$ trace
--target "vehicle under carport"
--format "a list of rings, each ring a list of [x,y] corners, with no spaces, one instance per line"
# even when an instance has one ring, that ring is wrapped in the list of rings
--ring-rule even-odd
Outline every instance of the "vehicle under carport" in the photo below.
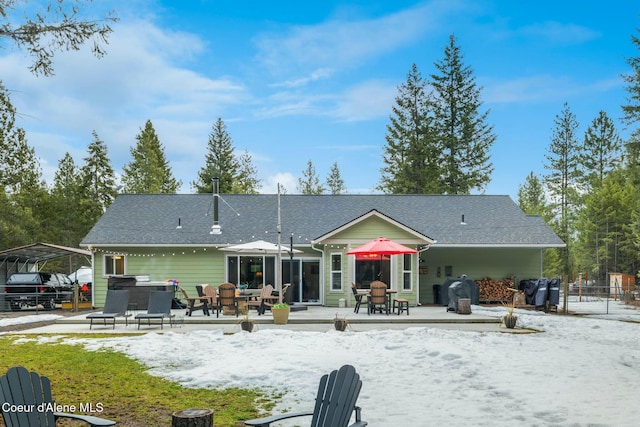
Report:
[[[48,243],[35,243],[28,245],[0,251],[0,286],[5,284],[9,276],[14,273],[27,272],[34,272],[41,271],[49,261],[65,258],[69,258],[69,271],[72,271],[72,257],[83,257],[83,264],[90,263],[92,256],[91,252],[83,249],[67,247]],[[9,304],[4,299],[0,292],[0,311],[10,310]]]

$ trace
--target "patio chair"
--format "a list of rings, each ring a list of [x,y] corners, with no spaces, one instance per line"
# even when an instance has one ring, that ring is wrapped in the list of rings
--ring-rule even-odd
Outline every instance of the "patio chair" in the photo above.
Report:
[[[149,326],[151,325],[151,320],[160,320],[161,329],[163,329],[164,318],[168,318],[172,328],[173,324],[173,317],[176,316],[171,313],[171,308],[173,296],[173,293],[168,291],[150,291],[147,313],[138,313],[135,317],[138,321],[138,329],[140,329],[141,321],[146,319]]]
[[[9,368],[6,374],[0,377],[0,409],[6,427],[47,426],[56,426],[56,419],[63,418],[79,420],[91,426],[113,426],[117,422],[93,416],[72,413],[54,412],[54,401],[52,397],[50,380],[45,376],[41,376],[35,372],[30,372],[22,366]],[[14,409],[17,405],[22,405],[20,410]]]
[[[236,288],[234,284],[230,283],[224,283],[218,286],[218,310],[223,310],[225,307],[235,309],[236,318],[239,314],[239,308],[238,301],[235,296]]]
[[[218,306],[217,297],[217,292],[215,288],[208,284],[203,286],[203,293],[207,298],[207,302],[211,311],[216,311],[216,317],[219,317],[219,313],[220,311]]]
[[[362,303],[363,298],[369,296],[367,295],[368,294],[358,293],[357,288],[358,290],[356,283],[352,282],[352,291],[355,299],[355,303],[354,312],[358,314],[360,307]],[[364,300],[366,301],[364,302],[368,304],[368,300]]]
[[[263,306],[263,311],[263,315],[267,308],[270,310],[274,305],[279,303],[279,299],[278,292],[274,290],[272,293],[270,298],[265,298]],[[290,296],[292,288],[290,284],[284,284],[282,290],[282,302],[284,303],[291,300]]]
[[[318,389],[314,410],[309,412],[287,413],[245,421],[245,425],[251,426],[266,427],[281,420],[303,416],[312,416],[311,427],[347,427],[353,413],[355,412],[355,422],[349,427],[359,427],[368,426],[367,422],[361,420],[361,409],[355,405],[362,385],[359,375],[351,365],[344,365],[338,370],[333,371],[329,374],[322,376]]]
[[[379,309],[382,314],[382,309],[388,316],[389,312],[389,300],[387,294],[387,288],[386,284],[380,281],[373,281],[370,286],[370,292],[368,298],[368,315]]]
[[[178,285],[178,288],[182,294],[187,303],[186,314],[190,318],[194,310],[198,310],[202,309],[205,315],[209,316],[208,306],[207,303],[207,299],[204,299],[196,297],[190,297],[187,293],[185,289]],[[204,295],[200,295],[202,292],[202,285],[197,285],[196,288],[200,297]],[[197,302],[200,302],[200,304],[196,305]]]
[[[122,290],[108,289],[103,310],[101,313],[91,313],[85,317],[90,320],[90,330],[92,329],[93,321],[96,319],[102,319],[105,327],[107,324],[107,320],[110,320],[114,330],[117,317],[125,317],[125,325],[128,326],[128,318],[132,314],[127,313],[128,309],[129,294],[129,290]]]
[[[275,299],[277,302],[277,296],[272,296],[273,290],[273,286],[269,284],[263,287],[259,296],[252,300],[247,301],[248,308],[255,307],[257,310],[258,315],[264,314],[266,308],[266,304],[272,303]]]

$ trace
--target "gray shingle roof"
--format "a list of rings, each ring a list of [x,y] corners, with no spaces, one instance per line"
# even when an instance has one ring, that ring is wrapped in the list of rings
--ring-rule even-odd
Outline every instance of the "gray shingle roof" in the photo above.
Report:
[[[562,242],[540,217],[525,215],[508,196],[469,195],[281,195],[282,242],[288,242],[293,232],[294,244],[309,244],[312,240],[348,223],[374,209],[416,231],[437,241],[437,246],[563,246]],[[225,245],[261,239],[273,242],[277,241],[277,195],[223,195],[219,203],[219,222],[222,228],[222,235],[209,234],[213,221],[213,196],[209,194],[132,195],[121,193],[80,244],[82,245],[106,246]],[[463,214],[466,225],[460,225]]]

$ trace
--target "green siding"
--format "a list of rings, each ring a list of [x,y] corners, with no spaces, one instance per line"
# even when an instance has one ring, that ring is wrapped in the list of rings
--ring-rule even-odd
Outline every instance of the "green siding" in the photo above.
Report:
[[[332,236],[330,240],[345,240],[362,239],[371,240],[380,237],[385,237],[392,240],[407,239],[417,240],[415,235],[390,223],[379,217],[373,216],[363,221],[356,223],[350,227]]]
[[[419,291],[419,302],[423,304],[433,304],[433,284],[441,284],[446,280],[445,267],[452,266],[452,278],[465,274],[474,280],[487,277],[498,280],[514,274],[517,282],[523,279],[540,277],[540,249],[496,248],[439,248],[435,246],[420,254],[420,264],[414,259],[413,266],[413,288],[409,293],[402,290],[402,271],[400,267],[396,270],[397,297],[409,299],[411,307],[417,304]],[[195,285],[207,283],[217,286],[225,280],[225,252],[212,249],[195,248],[110,248],[108,252],[127,252],[126,275],[148,275],[151,281],[159,282],[176,278],[189,294],[196,294]],[[346,244],[329,244],[324,246],[324,259],[320,266],[325,268],[320,277],[324,282],[324,305],[338,307],[340,297],[345,299],[347,306],[353,306],[349,266],[350,262]],[[338,239],[371,239],[381,236],[397,239],[414,238],[409,233],[374,217],[338,234]],[[103,251],[97,251],[94,256],[94,306],[103,307],[109,278],[103,276]],[[330,255],[336,252],[342,253],[342,291],[330,291],[330,274],[331,270]],[[318,256],[319,252],[308,249],[304,254],[296,254],[296,258],[307,256]],[[440,277],[436,276],[440,266]]]
[[[359,246],[362,242],[381,237],[385,237],[397,241],[413,241],[417,244],[422,242],[414,234],[391,223],[380,217],[372,216],[347,228],[332,236],[327,242],[336,242],[355,241],[348,247],[344,244],[339,245],[326,244],[325,249],[325,265],[330,266],[330,253],[340,252],[343,254],[342,265],[342,292],[332,291],[330,283],[330,267],[325,268],[325,306],[339,306],[339,298],[344,298],[347,306],[353,306],[354,301],[351,289],[350,270],[350,256],[346,254],[349,249]],[[398,267],[395,278],[395,287],[398,291],[396,296],[408,299],[412,306],[416,304],[418,283],[417,257],[415,257],[412,265],[413,273],[413,283],[411,291],[402,291],[402,270]],[[406,244],[411,247],[415,245]]]
[[[103,275],[103,269],[104,253],[126,253],[126,275],[148,275],[151,282],[162,282],[168,279],[176,279],[189,295],[196,295],[195,286],[199,284],[209,284],[217,286],[225,281],[226,255],[232,255],[232,252],[224,252],[214,248],[191,247],[193,248],[111,248],[107,251],[96,252],[94,259],[94,273],[95,277],[94,294],[94,306],[103,308],[109,278]],[[296,258],[303,257],[317,257],[319,253],[308,248],[302,253],[296,254]],[[287,257],[286,253],[283,258]]]
[[[420,266],[423,271],[427,269],[429,273],[420,275],[420,302],[424,304],[433,304],[433,285],[443,283],[448,278],[445,274],[445,266],[452,266],[452,277],[458,277],[463,274],[474,280],[481,279],[486,277],[497,280],[514,275],[517,284],[522,279],[539,278],[541,273],[540,249],[516,248],[438,248],[434,246],[420,255],[421,261]],[[440,277],[436,274],[440,266]]]
[[[168,279],[176,279],[185,290],[190,294],[196,295],[195,286],[199,284],[211,284],[216,286],[224,282],[224,253],[215,249],[204,250],[200,248],[144,248],[110,249],[110,251],[127,253],[126,258],[126,275],[148,275],[151,282],[162,282]],[[94,260],[94,273],[95,277],[94,294],[94,306],[103,307],[108,285],[108,278],[103,275],[103,267],[104,253],[96,253]]]
[[[325,253],[324,266],[325,264],[324,274],[325,294],[324,305],[329,306],[338,307],[340,298],[345,298],[345,302],[348,302],[348,297],[347,290],[351,294],[350,284],[348,281],[347,269],[348,263],[345,246],[332,246],[330,245],[325,248]],[[331,290],[331,255],[335,253],[341,253],[342,255],[341,259],[342,275],[342,290],[340,291]]]

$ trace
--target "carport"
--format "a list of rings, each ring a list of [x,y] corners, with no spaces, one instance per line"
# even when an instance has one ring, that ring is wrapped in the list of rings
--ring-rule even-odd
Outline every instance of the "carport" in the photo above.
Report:
[[[69,258],[69,271],[72,269],[71,258],[75,256],[80,256],[86,259],[88,264],[91,264],[92,254],[90,251],[80,249],[45,243],[36,243],[7,250],[0,251],[0,285],[4,285],[11,274],[20,272],[41,271],[49,261],[67,257]],[[10,310],[8,303],[4,300],[4,296],[0,294],[0,311]]]
[[[69,273],[71,269],[71,257],[76,256],[83,256],[91,266],[91,261],[92,255],[90,251],[86,250],[45,243],[36,243],[28,245],[6,250],[0,252],[0,284],[4,284],[9,276],[14,273],[19,272],[38,271],[42,270],[48,261],[54,260],[66,257],[69,257]]]

